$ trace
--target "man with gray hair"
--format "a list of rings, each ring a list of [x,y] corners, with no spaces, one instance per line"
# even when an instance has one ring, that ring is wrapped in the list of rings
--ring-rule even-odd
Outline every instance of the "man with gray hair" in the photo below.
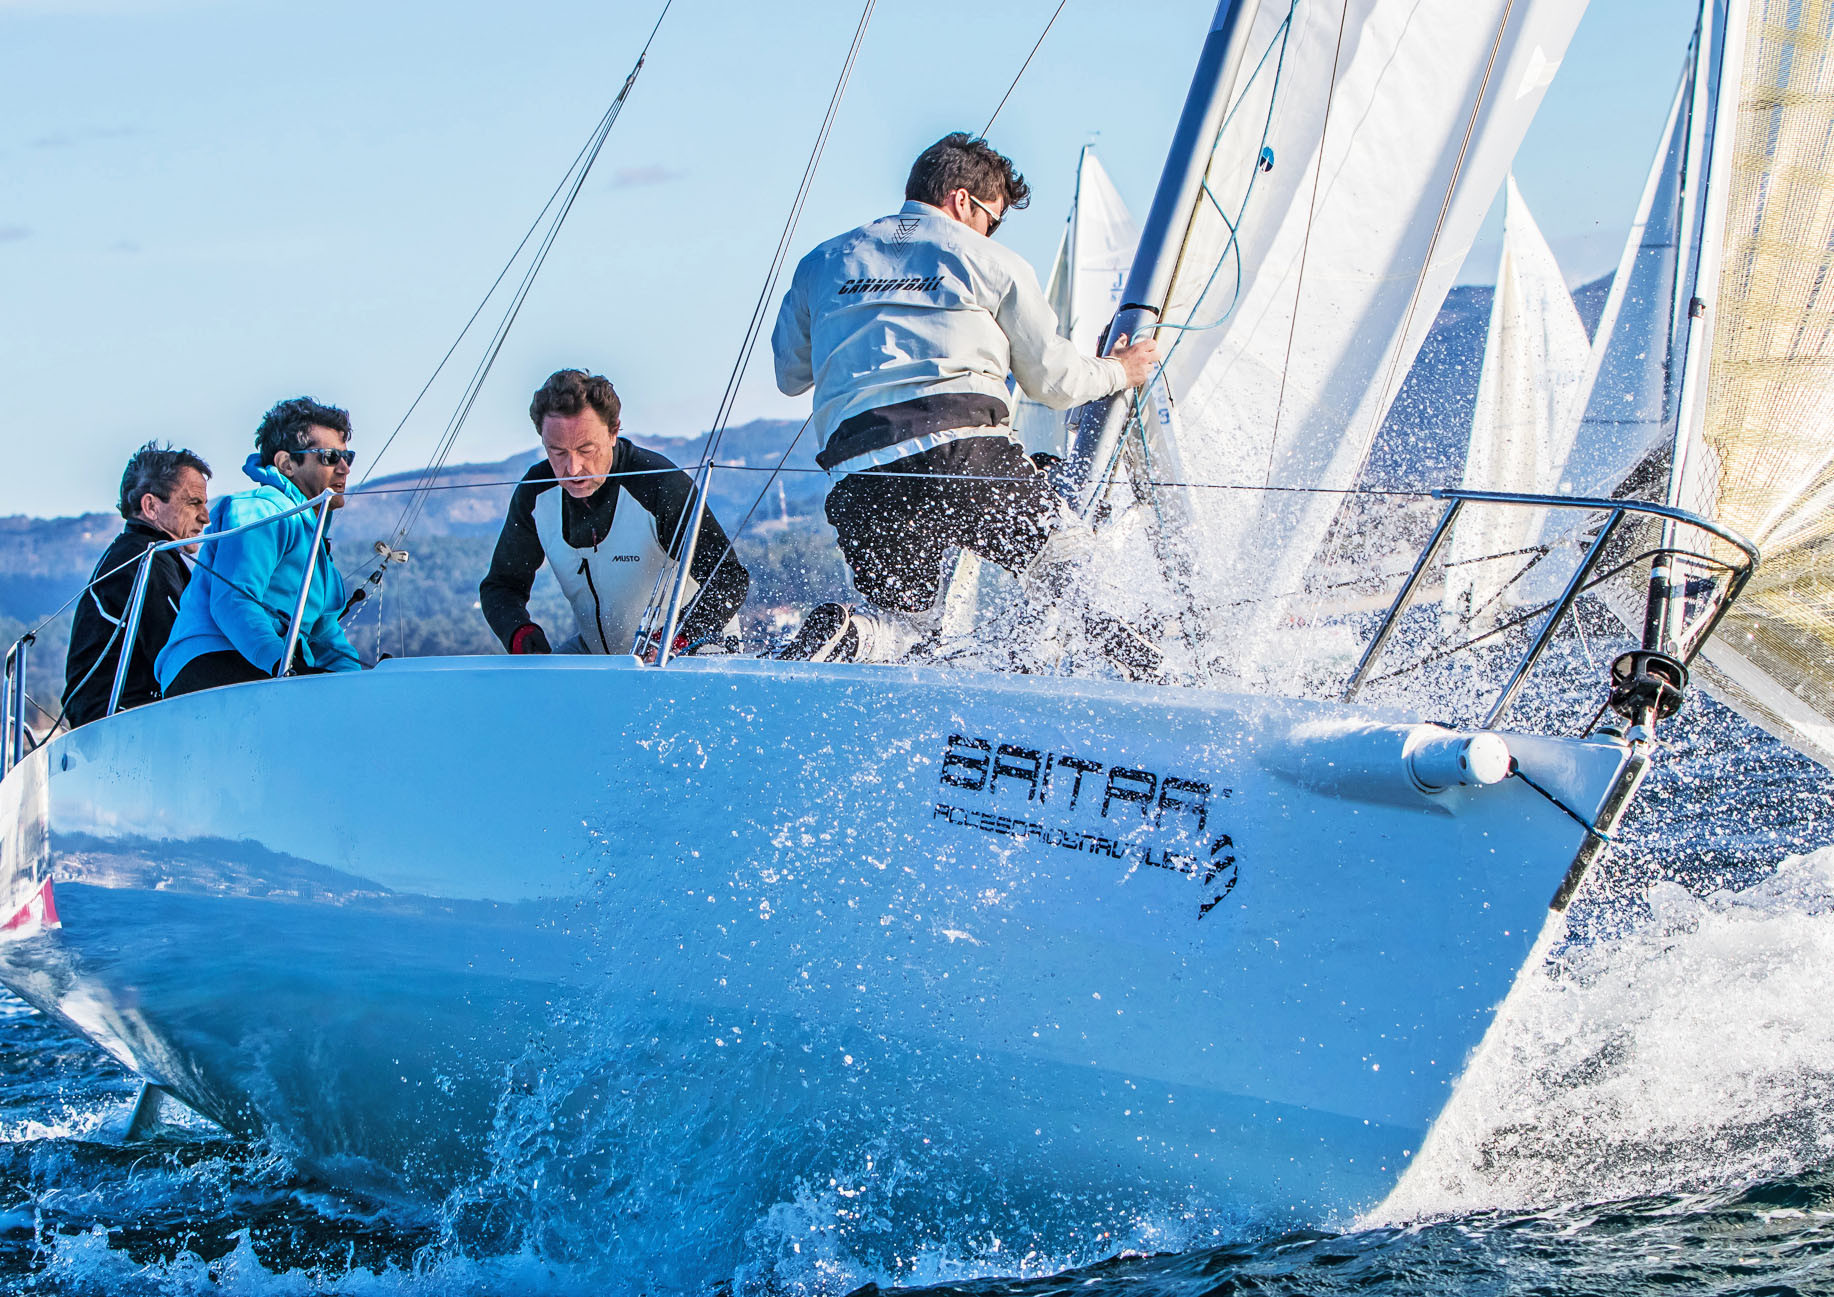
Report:
[[[208,524],[208,464],[193,452],[148,442],[130,457],[121,480],[117,507],[126,524],[101,557],[74,614],[66,664],[63,714],[72,728],[104,716],[119,664],[127,610],[140,557],[151,545],[198,536]],[[152,664],[167,640],[191,572],[181,550],[174,549],[155,554],[119,706],[125,708],[156,700],[161,695]]]

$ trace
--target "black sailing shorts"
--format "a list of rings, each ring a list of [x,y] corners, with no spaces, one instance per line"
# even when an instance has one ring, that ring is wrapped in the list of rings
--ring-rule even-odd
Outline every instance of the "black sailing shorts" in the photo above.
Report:
[[[1020,446],[1002,436],[976,436],[957,440],[884,465],[843,476],[828,494],[825,509],[859,593],[882,609],[921,613],[933,607],[940,589],[942,560],[949,547],[960,547],[1018,574],[1038,553],[1055,525],[1059,499],[1048,480]]]

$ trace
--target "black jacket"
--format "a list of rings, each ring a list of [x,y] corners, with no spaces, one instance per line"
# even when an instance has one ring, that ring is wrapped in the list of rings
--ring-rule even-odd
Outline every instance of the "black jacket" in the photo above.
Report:
[[[74,613],[67,656],[63,714],[73,728],[104,716],[119,661],[119,638],[138,567],[136,560],[148,547],[172,539],[163,532],[139,520],[130,521],[108,547],[90,577],[91,587],[80,599]],[[122,709],[153,701],[161,696],[153,668],[155,659],[169,637],[191,571],[180,550],[170,550],[154,556],[140,623],[120,702]]]
[[[677,534],[683,516],[692,503],[693,480],[666,457],[619,438],[608,478],[592,496],[581,499],[562,494],[562,527],[567,543],[577,548],[592,548],[609,536],[621,488],[655,519],[657,530],[672,556],[680,557],[682,537]],[[528,602],[536,575],[545,559],[534,516],[535,504],[546,491],[559,489],[551,466],[544,458],[530,469],[514,491],[488,572],[480,586],[480,606],[490,627],[507,649],[520,628],[529,625]],[[702,592],[677,632],[691,640],[717,633],[741,607],[749,589],[749,574],[731,550],[729,540],[710,509],[704,513],[691,571]]]

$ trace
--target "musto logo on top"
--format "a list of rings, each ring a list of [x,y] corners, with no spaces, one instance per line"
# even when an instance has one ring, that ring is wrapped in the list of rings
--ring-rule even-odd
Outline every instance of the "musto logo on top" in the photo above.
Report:
[[[1229,833],[1211,834],[1211,801],[1227,799],[1233,790],[1199,780],[976,736],[953,734],[946,741],[938,782],[945,790],[933,804],[932,818],[964,829],[1035,840],[1047,846],[1101,856],[1182,874],[1200,882],[1208,895],[1197,911],[1201,920],[1235,888],[1240,870]],[[1151,828],[1178,831],[1182,841],[1209,842],[1201,852],[1189,855],[1165,847],[1124,841],[1122,823],[1135,810]],[[1100,818],[1111,823],[1100,833],[1049,822],[1098,805]],[[996,809],[998,802],[1014,799],[1022,790],[1027,806],[1024,815]]]

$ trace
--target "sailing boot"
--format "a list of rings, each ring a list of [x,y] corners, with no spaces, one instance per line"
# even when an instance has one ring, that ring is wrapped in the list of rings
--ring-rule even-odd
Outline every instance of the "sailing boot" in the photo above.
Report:
[[[773,655],[777,660],[823,662],[852,660],[857,646],[857,636],[852,633],[853,610],[850,606],[836,602],[826,602],[811,610],[794,637]]]
[[[880,610],[860,612],[847,605],[832,602],[820,605],[809,613],[796,636],[776,654],[777,659],[822,662],[865,662],[888,663],[904,660],[917,646],[936,639],[938,615],[891,613]]]
[[[856,612],[852,615],[850,631],[855,640],[853,661],[887,663],[904,661],[920,648],[934,643],[940,634],[941,614],[939,609],[923,613],[888,612],[876,608],[872,613]]]

